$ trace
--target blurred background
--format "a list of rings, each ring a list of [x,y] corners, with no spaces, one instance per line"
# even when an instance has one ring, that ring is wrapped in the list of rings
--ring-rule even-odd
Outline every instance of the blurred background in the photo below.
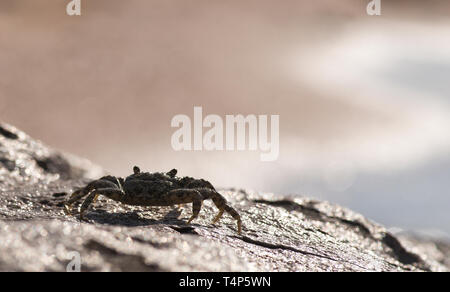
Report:
[[[283,194],[294,194],[324,199],[347,206],[380,223],[437,236],[450,234],[450,1],[382,0],[382,16],[368,16],[365,9],[370,0],[275,1],[269,0],[82,0],[82,17],[66,16],[67,0],[0,0],[0,118],[52,146],[90,159],[117,175],[128,175],[135,164],[149,171],[160,171],[178,168],[180,175],[203,177],[220,187],[236,187]],[[280,156],[276,162],[260,162],[259,152],[244,151],[177,152],[172,149],[170,139],[175,129],[170,127],[172,116],[185,114],[193,118],[193,106],[202,106],[204,114],[269,114],[280,114]]]

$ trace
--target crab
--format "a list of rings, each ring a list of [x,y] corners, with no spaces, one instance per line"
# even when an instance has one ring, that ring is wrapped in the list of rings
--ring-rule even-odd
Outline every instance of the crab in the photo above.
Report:
[[[211,199],[219,211],[217,215],[212,222],[213,224],[217,223],[225,211],[229,214],[237,221],[237,228],[238,234],[241,234],[242,226],[240,215],[227,201],[222,195],[218,193],[210,182],[202,179],[197,179],[190,177],[176,177],[177,172],[176,168],[166,173],[161,172],[151,173],[141,171],[136,165],[133,169],[134,173],[124,179],[119,177],[109,176],[105,176],[88,184],[84,187],[75,191],[70,197],[64,205],[65,212],[70,216],[72,213],[72,205],[79,200],[85,198],[79,210],[80,220],[84,220],[84,215],[91,204],[96,202],[99,196],[101,195],[124,204],[138,206],[169,206],[179,204],[192,203],[193,213],[187,223],[190,224],[199,214],[203,200]]]

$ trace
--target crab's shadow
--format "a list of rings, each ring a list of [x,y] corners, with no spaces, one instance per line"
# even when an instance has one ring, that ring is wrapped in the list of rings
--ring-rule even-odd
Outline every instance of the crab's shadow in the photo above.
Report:
[[[182,212],[179,208],[174,208],[167,213],[164,217],[159,219],[157,218],[153,219],[144,217],[138,212],[134,211],[124,212],[116,212],[116,213],[100,209],[93,210],[84,216],[89,222],[101,224],[106,225],[121,226],[134,227],[151,225],[162,224],[185,225],[187,223],[179,218]]]

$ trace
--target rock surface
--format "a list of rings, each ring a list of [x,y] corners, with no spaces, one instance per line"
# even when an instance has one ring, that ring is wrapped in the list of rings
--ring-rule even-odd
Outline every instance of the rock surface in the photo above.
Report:
[[[178,207],[131,207],[101,198],[86,216],[87,222],[80,222],[77,218],[65,215],[63,211],[63,202],[74,189],[103,174],[103,170],[87,161],[50,149],[9,125],[0,124],[0,271],[65,271],[75,251],[81,255],[81,271],[448,271],[450,264],[450,245],[404,237],[398,238],[384,228],[349,210],[336,205],[304,198],[290,198],[241,190],[219,190],[241,214],[244,226],[242,237],[236,233],[234,220],[226,215],[217,225],[210,224],[217,211],[211,202],[206,201],[198,219],[191,226],[185,223],[191,212],[190,206]]]

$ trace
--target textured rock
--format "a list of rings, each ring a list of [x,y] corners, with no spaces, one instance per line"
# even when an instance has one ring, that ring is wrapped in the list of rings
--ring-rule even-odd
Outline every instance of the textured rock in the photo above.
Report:
[[[86,216],[87,222],[80,222],[75,218],[64,214],[62,205],[68,194],[91,179],[103,175],[102,169],[86,161],[52,150],[12,127],[0,123],[0,271],[64,271],[71,258],[71,252],[80,252],[83,271],[416,271],[448,271],[450,248],[444,243],[436,243],[406,237],[398,238],[382,227],[351,211],[336,205],[304,198],[290,198],[241,190],[221,190],[221,192],[242,215],[244,227],[242,236],[237,236],[234,220],[226,215],[216,227],[210,223],[217,211],[211,202],[206,201],[198,219],[191,226],[185,223],[191,212],[190,204],[183,208],[171,207],[139,207],[127,206],[101,198]]]

